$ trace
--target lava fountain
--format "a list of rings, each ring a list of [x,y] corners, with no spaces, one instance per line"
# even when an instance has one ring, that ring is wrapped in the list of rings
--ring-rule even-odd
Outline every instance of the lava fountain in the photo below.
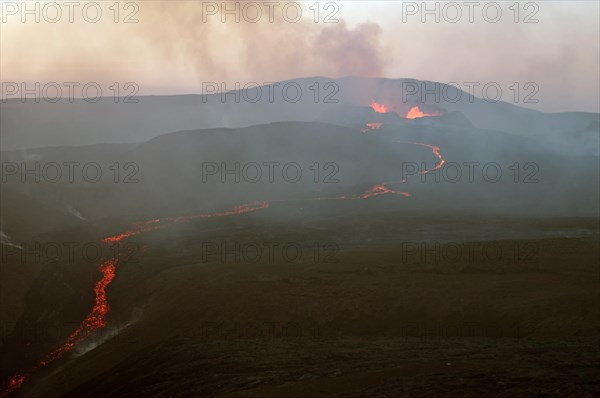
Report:
[[[371,106],[373,110],[377,113],[387,113],[388,111],[387,107],[383,104],[378,103],[374,100],[372,98],[371,102]]]
[[[409,119],[413,119],[425,117],[439,116],[443,115],[441,113],[436,111],[432,113],[426,113],[422,112],[418,106],[415,106],[410,109],[406,115],[405,118]]]

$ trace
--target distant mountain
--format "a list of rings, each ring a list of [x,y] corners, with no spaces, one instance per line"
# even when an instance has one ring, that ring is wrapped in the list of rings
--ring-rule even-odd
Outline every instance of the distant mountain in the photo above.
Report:
[[[373,113],[367,109],[373,100],[381,102],[394,112],[377,118],[400,119],[415,105],[427,110],[435,110],[445,113],[460,112],[474,127],[525,135],[584,130],[591,124],[600,122],[600,114],[579,112],[548,114],[502,102],[491,103],[479,98],[471,97],[465,92],[444,84],[410,79],[394,79],[349,77],[338,79],[316,77],[290,80],[270,85],[229,92],[225,94],[162,96],[140,96],[137,103],[123,103],[123,99],[104,98],[93,104],[80,99],[70,103],[66,98],[53,104],[42,100],[38,104],[30,98],[24,103],[17,99],[10,99],[0,104],[0,142],[4,150],[51,146],[141,142],[171,131],[224,127],[235,128],[273,122],[298,121],[321,121],[341,125],[348,125],[350,114],[355,120],[360,114]],[[420,96],[421,88],[434,87],[441,94],[438,102],[434,95]],[[407,95],[417,87],[419,94]]]

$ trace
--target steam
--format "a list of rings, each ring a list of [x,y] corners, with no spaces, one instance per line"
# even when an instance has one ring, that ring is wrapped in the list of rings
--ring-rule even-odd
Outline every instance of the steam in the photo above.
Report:
[[[258,82],[277,81],[306,76],[323,75],[338,77],[349,75],[378,76],[384,73],[386,59],[381,42],[383,29],[377,24],[370,21],[351,28],[341,17],[335,23],[315,23],[308,4],[301,4],[304,9],[302,19],[293,23],[284,19],[279,6],[271,23],[265,14],[256,24],[242,19],[237,23],[232,16],[223,24],[218,14],[204,19],[202,2],[149,2],[140,4],[139,22],[134,24],[115,24],[110,21],[91,26],[82,22],[77,23],[37,24],[34,29],[27,30],[17,23],[11,25],[8,34],[18,36],[20,41],[34,44],[33,59],[22,57],[21,50],[8,48],[10,62],[3,60],[3,75],[7,80],[44,81],[94,81],[106,86],[116,81],[131,81],[140,83],[140,94],[161,90],[163,84],[172,86],[166,92],[173,93],[173,83],[184,85],[178,89],[199,93],[203,82]],[[53,45],[38,50],[36,44],[40,37]],[[186,76],[185,82],[173,77]]]
[[[242,20],[238,24],[230,17],[222,24],[220,14],[203,20],[202,2],[181,1],[169,2],[139,2],[139,23],[113,23],[110,10],[105,10],[107,17],[95,25],[78,20],[71,24],[67,20],[56,23],[21,23],[18,15],[2,25],[2,80],[7,81],[97,82],[108,85],[118,82],[136,81],[140,87],[139,94],[199,93],[202,82],[264,82],[311,76],[341,77],[350,75],[367,76],[408,77],[449,83],[498,82],[503,88],[503,100],[513,99],[513,93],[509,87],[516,83],[534,82],[540,87],[538,102],[526,105],[546,111],[598,111],[598,40],[598,6],[596,2],[546,2],[540,6],[540,23],[516,24],[507,8],[504,17],[498,24],[483,21],[480,14],[475,23],[422,23],[418,14],[405,23],[401,23],[402,2],[387,2],[383,5],[358,2],[342,2],[334,23],[324,23],[322,11],[318,24],[314,22],[310,2],[302,3],[304,17],[294,24],[283,19],[281,2],[272,23],[265,15],[256,24]],[[565,22],[570,26],[569,35],[564,35]],[[504,62],[511,59],[511,68],[505,68]]]
[[[136,316],[129,322],[121,326],[110,326],[105,328],[100,331],[94,336],[84,341],[77,346],[73,351],[74,357],[79,357],[101,345],[107,341],[111,339],[116,338],[127,328],[135,323],[139,320],[139,315]]]
[[[213,20],[201,25],[202,11],[200,5],[189,2],[180,2],[174,10],[170,4],[169,10],[164,12],[161,5],[154,9],[151,18],[157,18],[156,23],[164,26],[164,17],[168,14],[166,30],[157,31],[153,26],[142,35],[147,38],[146,42],[161,56],[175,57],[185,63],[193,65],[199,82],[224,73],[221,77],[226,80],[253,79],[264,75],[265,70],[269,70],[269,79],[275,80],[319,74],[336,77],[347,75],[375,76],[382,74],[384,67],[384,57],[380,41],[382,29],[375,23],[360,24],[354,29],[349,29],[344,20],[330,24],[315,24],[312,20],[304,18],[295,24],[285,20],[276,12],[273,24],[265,21],[254,23],[244,22],[223,24]],[[241,60],[245,66],[240,70],[239,63],[231,59]]]
[[[86,218],[82,216],[80,212],[71,205],[67,204],[67,210],[69,213],[70,214],[81,220],[87,220]]]
[[[6,234],[2,231],[0,229],[0,243],[4,245],[15,247],[20,249],[24,249],[20,246],[12,242],[11,238]]]

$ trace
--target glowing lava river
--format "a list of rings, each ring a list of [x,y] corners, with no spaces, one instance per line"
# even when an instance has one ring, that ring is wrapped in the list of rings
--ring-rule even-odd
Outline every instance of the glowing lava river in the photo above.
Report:
[[[5,396],[19,389],[28,378],[35,372],[47,366],[63,357],[79,344],[88,338],[91,334],[107,325],[107,316],[110,310],[106,290],[116,276],[117,265],[124,260],[116,256],[102,261],[98,268],[101,276],[94,287],[95,301],[93,308],[79,326],[67,339],[62,345],[49,353],[36,364],[32,366],[26,371],[15,374],[8,382],[0,396]],[[186,216],[155,219],[135,224],[131,229],[119,234],[102,239],[103,244],[118,244],[125,239],[147,232],[158,230],[174,224],[189,222],[193,220],[240,215],[270,208],[270,201],[261,201],[237,206],[225,211]],[[367,199],[372,197],[391,194],[411,197],[410,192],[398,191],[391,188],[389,182],[375,185],[370,189],[359,195],[344,196],[332,198],[317,198],[313,200]],[[417,142],[406,142],[394,141],[398,143],[415,145],[429,148],[439,161],[433,169],[420,171],[423,173],[429,173],[440,169],[446,161],[440,154],[440,148],[436,146]]]
[[[440,148],[436,146],[423,143],[415,142],[393,141],[397,143],[417,145],[431,149],[432,152],[439,160],[438,164],[432,169],[422,170],[421,169],[420,174],[425,174],[434,172],[441,169],[445,163],[445,159],[441,156],[440,152]]]
[[[25,372],[14,375],[1,395],[4,396],[20,388],[26,379],[34,372],[61,358],[78,344],[82,342],[95,331],[106,326],[106,317],[110,309],[107,298],[106,289],[115,277],[117,264],[122,259],[115,257],[103,261],[98,269],[102,276],[94,287],[95,303],[91,311],[74,332],[69,336],[64,344],[48,354],[35,365]],[[130,230],[120,234],[102,239],[102,244],[118,244],[124,239],[146,232],[157,230],[173,224],[186,222],[197,219],[233,216],[269,208],[269,202],[258,202],[249,204],[237,206],[227,211],[161,219],[156,219],[137,224]]]

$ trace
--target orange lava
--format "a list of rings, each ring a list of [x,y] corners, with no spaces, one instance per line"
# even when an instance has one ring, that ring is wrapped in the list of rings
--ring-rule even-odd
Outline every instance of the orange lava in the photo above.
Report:
[[[230,210],[222,212],[215,213],[211,213],[188,216],[171,218],[167,218],[166,221],[174,222],[176,223],[181,222],[185,222],[196,219],[200,219],[216,217],[223,217],[243,214],[251,212],[268,208],[271,204],[267,201],[261,201],[253,203],[235,206]]]
[[[407,197],[413,196],[410,193],[402,191],[396,191],[386,186],[386,183],[376,185],[372,188],[364,193],[360,198],[366,199],[375,196],[383,195],[388,194],[398,194]]]
[[[64,344],[48,354],[26,372],[15,374],[10,380],[0,396],[4,396],[20,388],[29,376],[35,371],[46,366],[62,357],[98,329],[105,327],[107,323],[106,318],[110,310],[106,289],[116,276],[116,267],[120,259],[115,257],[103,261],[99,267],[101,277],[94,287],[95,303],[91,311],[76,330],[69,336]],[[226,211],[160,219],[155,219],[136,224],[132,229],[123,233],[104,238],[102,242],[106,244],[118,243],[124,239],[146,232],[153,231],[173,224],[191,221],[191,220],[218,217],[224,217],[243,214],[268,208],[271,202],[262,201],[236,206]],[[388,194],[401,195],[405,197],[412,197],[409,192],[395,190],[387,186],[389,183],[382,183],[374,186],[361,195],[345,196],[330,199],[355,199],[360,198],[365,199]],[[429,148],[436,157],[440,160],[433,169],[421,171],[421,173],[429,173],[440,169],[446,161],[440,153],[440,148],[436,146],[417,142],[407,142],[395,141],[395,142],[412,144]],[[377,104],[373,101],[373,109],[377,112],[386,112],[385,106]],[[381,127],[381,123],[368,123],[369,128],[377,129]],[[324,200],[322,197],[314,200]]]
[[[49,353],[25,374],[18,374],[12,377],[2,395],[11,393],[19,388],[30,374],[43,367],[60,358],[73,349],[75,345],[83,341],[94,331],[106,325],[106,316],[110,309],[106,295],[106,288],[111,283],[115,276],[117,259],[110,259],[105,261],[100,265],[99,270],[103,275],[94,288],[95,296],[95,304],[90,313],[82,322],[78,328],[71,334],[63,345]]]
[[[25,375],[17,374],[11,378],[5,390],[0,396],[5,396],[3,395],[8,394],[20,388],[24,381],[25,381],[26,377]]]
[[[420,110],[418,106],[414,106],[416,107],[412,107],[406,115],[407,120],[408,119],[413,119],[425,117],[437,116],[441,116],[441,113],[437,112],[436,112],[429,114],[425,113]]]
[[[94,287],[95,303],[91,311],[78,327],[61,346],[49,353],[35,365],[26,372],[14,375],[10,380],[0,396],[4,396],[20,388],[26,379],[34,372],[59,359],[88,337],[95,331],[106,326],[106,318],[110,310],[106,289],[116,276],[116,269],[119,259],[115,257],[103,261],[98,267],[101,277]],[[201,214],[182,217],[174,217],[163,219],[156,219],[136,224],[131,230],[117,235],[107,237],[102,240],[103,243],[117,243],[124,239],[141,233],[155,230],[172,224],[190,221],[190,220],[217,217],[223,217],[243,214],[267,208],[271,206],[269,202],[264,201],[236,206],[229,210],[221,212]]]
[[[64,345],[47,355],[45,359],[39,363],[44,366],[59,358],[72,349],[75,345],[79,343],[89,336],[92,332],[106,326],[106,317],[110,309],[107,298],[106,289],[115,277],[116,271],[117,259],[112,258],[105,261],[99,266],[99,270],[102,275],[101,279],[97,282],[94,288],[95,296],[95,304],[90,313],[82,322],[78,328],[71,334]]]
[[[35,371],[46,366],[62,357],[98,329],[105,327],[107,323],[106,318],[110,310],[106,289],[114,279],[116,275],[116,267],[120,259],[115,257],[103,261],[98,267],[101,277],[94,287],[95,303],[91,311],[74,332],[69,336],[64,344],[48,354],[26,372],[18,373],[11,378],[0,396],[4,396],[20,388],[29,376]],[[271,203],[267,201],[262,201],[236,206],[229,210],[218,212],[151,220],[133,225],[131,230],[105,238],[101,241],[106,244],[118,243],[127,238],[146,232],[157,230],[166,226],[198,219],[239,215],[268,208]],[[388,183],[382,183],[374,186],[361,195],[345,196],[330,199],[367,199],[372,197],[390,194],[399,195],[406,197],[412,196],[409,192],[393,190]],[[433,169],[421,171],[421,173],[428,173],[441,169],[445,161],[440,152],[440,148],[436,146],[417,142],[407,142],[395,141],[395,142],[412,144],[429,148],[439,161]],[[373,102],[372,106],[374,110],[381,113],[387,111],[386,106]],[[370,123],[366,125],[373,130],[381,127],[381,123]],[[423,116],[437,116],[424,114],[414,107],[409,114],[415,109]],[[325,200],[320,197],[313,200]]]
[[[376,101],[372,99],[371,104],[371,106],[374,111],[378,113],[384,113],[388,112],[387,108],[385,105],[374,102]]]
[[[383,124],[384,123],[368,123],[367,122],[366,127],[367,128],[361,129],[361,132],[365,133],[369,131],[374,130],[380,129]]]
[[[133,229],[117,235],[107,237],[102,240],[103,243],[112,243],[110,244],[118,243],[124,239],[140,234],[140,233],[152,231],[160,228],[161,219],[154,219],[134,225]]]
[[[410,144],[422,146],[431,149],[433,154],[440,160],[437,164],[433,169],[425,170],[420,171],[420,174],[424,174],[433,172],[438,170],[442,168],[446,161],[445,160],[440,153],[440,148],[436,146],[423,143],[415,142],[410,142]]]

